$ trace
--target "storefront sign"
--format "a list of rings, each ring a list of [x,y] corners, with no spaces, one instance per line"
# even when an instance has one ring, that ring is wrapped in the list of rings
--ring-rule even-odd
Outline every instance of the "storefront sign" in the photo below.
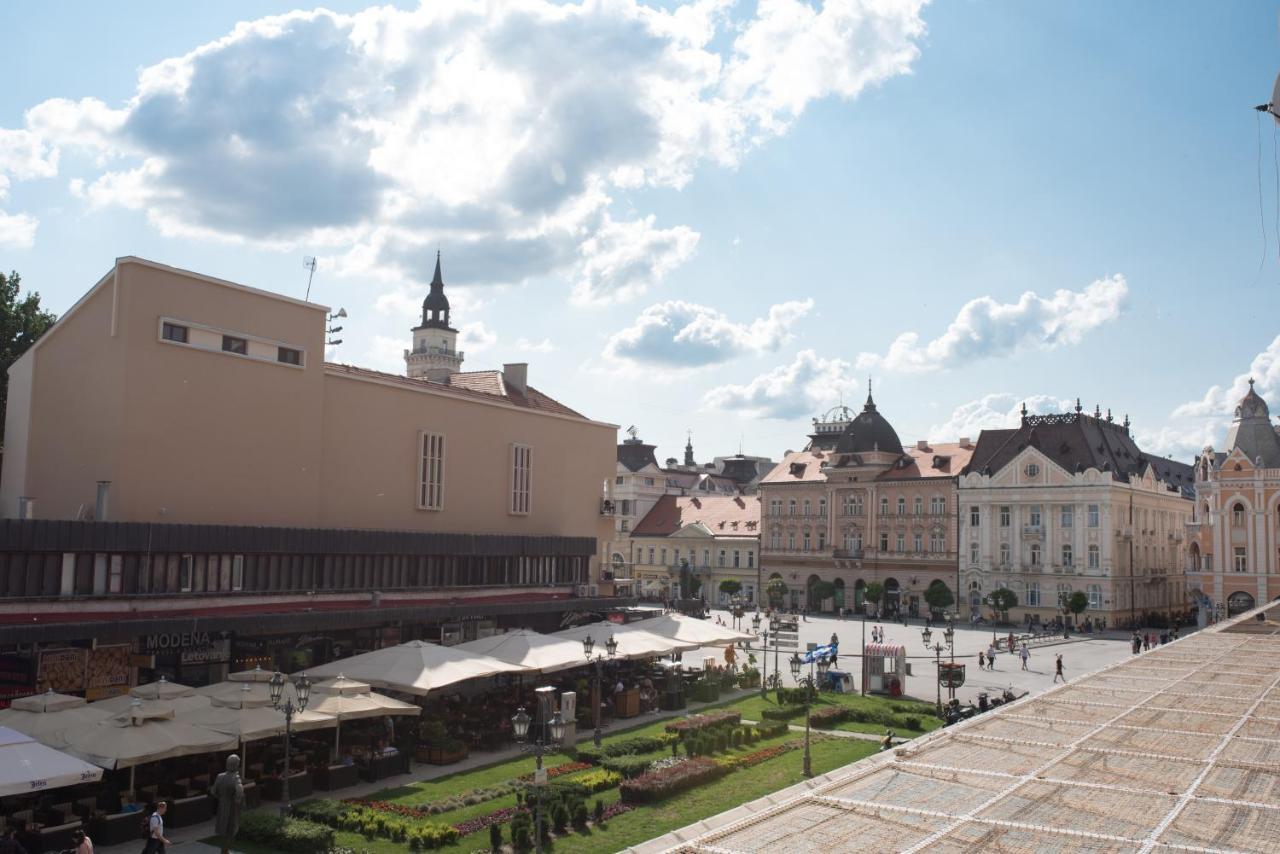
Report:
[[[131,664],[131,644],[99,646],[88,651],[86,694],[88,700],[98,700],[119,696],[127,692],[130,686]]]
[[[209,632],[192,632],[190,633],[157,633],[145,637],[143,646],[146,652],[152,653],[184,649],[203,646],[209,644],[211,640]]]
[[[180,665],[222,664],[231,661],[231,641],[226,633],[197,632],[159,633],[146,636],[141,639],[142,652],[156,656],[157,663],[175,662]]]
[[[9,707],[11,700],[37,693],[34,679],[35,669],[30,658],[17,655],[0,655],[0,709]]]
[[[42,651],[40,655],[37,680],[37,685],[40,690],[51,690],[58,693],[79,693],[85,690],[87,655],[88,650],[81,648],[66,648]]]
[[[200,664],[216,664],[229,663],[231,656],[231,643],[229,639],[212,640],[204,644],[182,649],[179,658],[181,665]]]

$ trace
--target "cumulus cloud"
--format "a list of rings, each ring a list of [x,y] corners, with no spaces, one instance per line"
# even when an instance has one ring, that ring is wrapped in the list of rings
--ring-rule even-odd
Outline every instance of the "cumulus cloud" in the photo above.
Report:
[[[0,209],[0,247],[15,249],[29,248],[33,245],[38,224],[38,220],[30,215],[22,213],[9,215]]]
[[[478,353],[490,348],[497,342],[497,335],[486,327],[482,321],[476,321],[461,325],[459,331],[458,348],[465,352]]]
[[[932,426],[929,431],[929,438],[948,443],[964,436],[976,441],[981,430],[1017,427],[1020,423],[1022,407],[1024,403],[1029,414],[1048,414],[1072,411],[1075,401],[1042,394],[1021,396],[1010,393],[990,393],[978,399],[961,404],[955,408],[946,421]]]
[[[742,354],[773,352],[792,338],[791,328],[813,308],[813,300],[808,299],[773,305],[766,316],[747,323],[736,323],[714,308],[677,300],[654,304],[645,309],[630,326],[612,335],[605,346],[604,356],[615,361],[675,368],[693,368],[716,364]]]
[[[1236,404],[1249,391],[1249,379],[1254,380],[1254,390],[1266,400],[1274,413],[1280,399],[1280,335],[1251,359],[1248,369],[1236,375],[1228,386],[1213,384],[1199,399],[1185,402],[1174,409],[1169,420],[1158,429],[1137,434],[1143,449],[1182,459],[1191,459],[1207,446],[1223,449]]]
[[[747,416],[780,419],[803,417],[825,407],[842,396],[851,396],[857,393],[858,382],[849,363],[837,358],[825,359],[812,350],[805,350],[798,353],[792,362],[759,375],[744,385],[728,384],[711,389],[703,397],[703,408],[734,411]]]
[[[537,341],[521,337],[517,339],[515,346],[516,350],[520,352],[541,353],[550,353],[555,351],[556,349],[550,338],[545,337]]]
[[[699,242],[696,229],[639,212],[620,215],[615,197],[630,190],[683,187],[706,162],[733,166],[754,148],[780,135],[816,98],[849,98],[911,69],[923,34],[922,0],[829,0],[815,5],[797,0],[702,0],[668,9],[631,0],[575,4],[535,0],[478,5],[468,0],[432,0],[411,11],[382,6],[347,15],[316,9],[243,22],[223,37],[141,70],[134,96],[117,107],[92,97],[48,100],[27,111],[22,128],[0,129],[0,174],[19,181],[56,174],[62,149],[82,150],[96,166],[74,177],[79,196],[92,207],[142,210],[161,233],[282,248],[304,244],[333,258],[331,271],[387,283],[429,280],[435,248],[443,246],[461,284],[519,283],[542,277],[566,282],[576,302],[592,304],[635,298],[687,259]]]
[[[884,369],[905,372],[930,372],[967,364],[977,359],[1009,355],[1029,349],[1049,349],[1079,343],[1087,333],[1119,317],[1127,300],[1128,288],[1123,276],[1115,275],[1092,283],[1080,291],[1060,289],[1047,299],[1027,290],[1015,303],[999,303],[985,295],[965,304],[941,336],[921,345],[918,332],[904,332],[897,337],[883,357],[868,353],[859,354],[858,365],[861,370],[881,365]]]

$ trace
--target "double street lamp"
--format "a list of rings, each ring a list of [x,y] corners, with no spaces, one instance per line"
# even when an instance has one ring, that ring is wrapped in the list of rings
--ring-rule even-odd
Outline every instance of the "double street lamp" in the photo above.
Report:
[[[805,737],[803,763],[803,773],[805,777],[812,777],[810,745],[810,710],[818,689],[818,680],[824,680],[830,666],[829,660],[824,656],[809,659],[810,671],[809,675],[801,677],[802,668],[805,663],[797,651],[790,659],[790,667],[799,687],[804,687],[806,696],[805,713]],[[816,664],[817,680],[814,674]]]
[[[285,718],[284,747],[284,769],[282,777],[281,805],[280,810],[282,815],[288,815],[291,811],[289,788],[289,779],[292,773],[290,755],[291,730],[293,715],[302,713],[308,704],[312,681],[305,675],[301,675],[291,680],[277,670],[269,680],[269,696],[273,708],[283,713]],[[286,685],[292,686],[291,696],[286,695],[285,690]]]
[[[515,739],[521,750],[535,756],[535,767],[534,784],[537,794],[535,817],[535,850],[542,854],[543,796],[546,774],[543,768],[543,756],[557,752],[566,733],[566,724],[561,715],[560,711],[556,711],[549,722],[541,721],[532,739],[528,738],[532,720],[522,705],[511,719]]]
[[[945,650],[951,650],[952,659],[954,663],[954,629],[949,621],[946,628],[943,632],[941,640],[931,644],[933,633],[928,627],[922,631],[922,637],[925,647],[935,652],[935,661],[937,669],[937,690],[936,711],[940,718],[942,714],[941,693],[941,668],[940,655]],[[949,685],[949,689],[953,694],[953,690]]]
[[[594,712],[594,726],[593,743],[598,748],[601,744],[601,707],[603,699],[601,691],[602,667],[607,657],[597,654],[593,660],[592,656],[595,640],[588,634],[583,640],[584,653],[588,661],[594,663],[594,694],[593,698]],[[605,644],[608,660],[612,660],[616,653],[618,643],[614,635],[611,633]]]

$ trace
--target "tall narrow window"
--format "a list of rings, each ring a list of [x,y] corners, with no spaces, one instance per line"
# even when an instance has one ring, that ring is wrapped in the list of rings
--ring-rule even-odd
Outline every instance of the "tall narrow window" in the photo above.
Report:
[[[192,554],[184,554],[181,558],[179,573],[179,586],[181,592],[190,592],[193,588],[193,571],[194,559]]]
[[[1098,569],[1100,566],[1100,551],[1098,545],[1092,544],[1088,546],[1087,554],[1088,566],[1089,569]]]
[[[1089,504],[1087,508],[1087,523],[1088,527],[1093,528],[1099,527],[1099,504]]]
[[[1007,543],[1000,543],[1000,562],[1001,566],[1009,566],[1011,562],[1011,546]]]
[[[123,573],[123,555],[112,555],[110,559],[108,581],[108,593],[118,593],[122,592]]]
[[[980,526],[980,509],[976,506],[970,506],[970,520],[969,522],[970,526],[976,528]]]
[[[1000,527],[1005,528],[1010,527],[1011,515],[1011,510],[1010,506],[1006,505],[1000,507],[999,515],[1000,523]]]
[[[420,433],[419,485],[418,508],[426,510],[441,510],[443,506],[444,452],[445,437],[441,434],[429,433],[424,431]]]
[[[512,475],[510,513],[515,514],[529,514],[531,505],[531,467],[532,447],[516,444],[512,448]]]
[[[244,570],[244,555],[236,555],[232,558],[231,581],[231,589],[234,591],[239,591],[243,589]]]

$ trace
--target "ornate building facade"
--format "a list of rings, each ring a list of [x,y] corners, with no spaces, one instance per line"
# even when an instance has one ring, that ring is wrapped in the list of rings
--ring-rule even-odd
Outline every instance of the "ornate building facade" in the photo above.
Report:
[[[922,441],[905,449],[893,427],[878,411],[870,392],[860,414],[841,406],[817,420],[804,451],[790,452],[761,482],[761,603],[765,602],[771,581],[786,587],[781,605],[812,609],[862,609],[866,585],[875,581],[884,587],[880,609],[887,614],[925,612],[924,592],[932,584],[946,585],[957,598],[957,562],[956,477],[968,462],[974,447],[967,439],[941,445]],[[814,589],[821,582],[831,582],[835,593],[821,598]]]
[[[685,569],[701,583],[700,596],[708,602],[724,605],[731,597],[719,589],[722,581],[737,581],[741,587],[739,595],[754,601],[758,578],[760,504],[756,496],[696,495],[682,496],[666,495],[660,498],[633,529],[630,542],[636,583],[644,595],[677,598],[690,596],[693,591],[681,588]]]
[[[1186,610],[1184,526],[1192,514],[1192,466],[1142,452],[1131,437],[1127,417],[1122,425],[1097,411],[1089,416],[1078,403],[1074,412],[1046,415],[1023,414],[1019,428],[982,431],[972,458],[959,481],[961,572],[964,589],[963,612],[986,615],[986,598],[999,587],[1014,591],[1019,603],[1008,615],[1017,622],[1047,622],[1062,614],[1061,599],[1079,590],[1089,598],[1085,616],[1115,627],[1150,613],[1169,614]]]
[[[1251,379],[1249,392],[1238,402],[1223,452],[1206,447],[1195,464],[1196,516],[1189,526],[1188,584],[1201,609],[1202,622],[1210,616],[1231,616],[1280,597],[1280,441],[1265,401],[1255,392]]]

